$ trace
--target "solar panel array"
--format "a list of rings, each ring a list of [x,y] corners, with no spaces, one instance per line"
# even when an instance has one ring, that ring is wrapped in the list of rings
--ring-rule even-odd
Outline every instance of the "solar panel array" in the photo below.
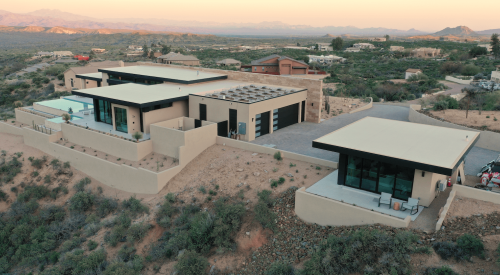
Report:
[[[297,92],[297,90],[263,86],[254,85],[252,85],[235,87],[207,94],[205,94],[205,97],[214,98],[237,102],[248,103],[253,103],[289,94]]]

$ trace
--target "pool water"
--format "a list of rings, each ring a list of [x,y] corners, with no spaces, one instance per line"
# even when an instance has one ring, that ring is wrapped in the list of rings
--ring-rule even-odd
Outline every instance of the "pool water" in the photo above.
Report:
[[[35,103],[37,104],[48,107],[65,111],[68,111],[70,107],[71,108],[73,112],[79,112],[85,110],[86,106],[88,111],[88,109],[93,109],[93,104],[79,102],[72,100],[60,99],[56,99],[54,100],[44,101]]]
[[[49,119],[46,121],[50,121],[56,123],[61,123],[66,122],[61,118],[63,117],[57,117],[55,118]],[[71,120],[69,121],[72,121],[82,119],[82,117],[78,117],[78,116],[71,115]]]

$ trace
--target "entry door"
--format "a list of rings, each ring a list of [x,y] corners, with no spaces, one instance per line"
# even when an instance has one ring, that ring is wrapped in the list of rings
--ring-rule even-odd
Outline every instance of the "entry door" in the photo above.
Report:
[[[202,120],[206,121],[207,119],[206,108],[206,104],[199,104],[199,112],[200,120]]]
[[[256,115],[255,130],[256,132],[255,137],[257,137],[265,135],[269,133],[270,132],[269,128],[270,124],[269,122],[270,118],[270,112],[266,112]]]
[[[232,131],[237,131],[237,110],[235,109],[229,109],[229,130]]]
[[[217,125],[218,136],[224,137],[228,137],[228,121],[226,120],[227,121],[218,122]]]
[[[202,126],[202,121],[200,120],[195,119],[195,128],[198,128]]]

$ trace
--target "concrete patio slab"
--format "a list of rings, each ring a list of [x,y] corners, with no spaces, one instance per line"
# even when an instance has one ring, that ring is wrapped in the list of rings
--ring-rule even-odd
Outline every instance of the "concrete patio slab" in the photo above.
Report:
[[[336,170],[318,182],[306,189],[307,192],[320,196],[339,201],[342,201],[349,204],[355,204],[356,206],[384,214],[399,218],[404,219],[408,216],[410,216],[413,222],[422,212],[424,208],[423,206],[419,206],[419,211],[415,214],[411,216],[409,210],[403,211],[397,211],[393,209],[393,204],[389,210],[389,205],[382,204],[379,208],[378,205],[378,199],[381,195],[337,184],[338,170]],[[404,201],[397,199],[393,199],[392,202],[399,202],[400,206]]]

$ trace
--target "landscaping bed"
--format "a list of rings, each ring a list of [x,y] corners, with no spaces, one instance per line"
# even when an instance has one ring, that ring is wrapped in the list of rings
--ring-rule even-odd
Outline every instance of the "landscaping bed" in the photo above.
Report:
[[[480,115],[478,110],[469,110],[468,114],[468,118],[466,118],[466,110],[453,109],[449,109],[444,111],[431,111],[427,112],[419,111],[422,113],[439,120],[443,120],[452,123],[471,128],[479,130],[486,130],[494,132],[500,133],[500,111],[482,111]]]

